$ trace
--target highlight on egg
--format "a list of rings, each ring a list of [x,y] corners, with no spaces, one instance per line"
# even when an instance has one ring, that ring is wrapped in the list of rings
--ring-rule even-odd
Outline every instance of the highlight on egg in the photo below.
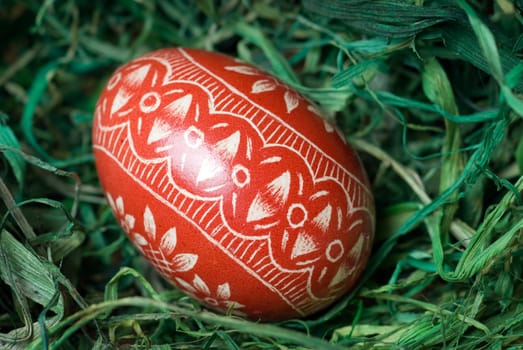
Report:
[[[129,238],[143,255],[168,281],[209,308],[222,312],[265,321],[304,317],[326,308],[353,287],[366,265],[374,235],[374,215],[373,199],[365,171],[357,155],[333,125],[324,119],[317,108],[295,90],[274,77],[248,64],[224,55],[191,48],[168,48],[148,53],[125,64],[115,71],[102,92],[96,107],[93,125],[93,150],[100,182],[112,211]]]

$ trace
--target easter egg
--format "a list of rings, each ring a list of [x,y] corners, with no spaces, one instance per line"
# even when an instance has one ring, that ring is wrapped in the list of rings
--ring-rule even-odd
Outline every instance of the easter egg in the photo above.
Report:
[[[97,172],[108,203],[122,228],[143,256],[172,284],[210,309],[264,321],[304,317],[327,307],[352,288],[366,265],[374,235],[374,214],[373,199],[365,171],[358,156],[333,125],[322,117],[317,107],[288,85],[251,65],[225,55],[187,48],[168,48],[148,53],[123,65],[110,77],[96,105],[93,124],[93,149]]]

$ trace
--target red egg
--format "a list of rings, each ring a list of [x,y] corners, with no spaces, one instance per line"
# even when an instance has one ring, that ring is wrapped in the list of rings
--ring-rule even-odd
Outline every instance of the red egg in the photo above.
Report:
[[[93,126],[93,147],[98,175],[108,202],[121,226],[138,249],[165,278],[209,308],[261,320],[279,320],[307,316],[330,305],[354,285],[367,262],[374,234],[374,213],[373,200],[366,175],[358,156],[337,132],[336,128],[319,115],[318,109],[296,91],[272,76],[248,64],[221,54],[186,48],[171,48],[148,53],[120,67],[110,78],[97,103]]]

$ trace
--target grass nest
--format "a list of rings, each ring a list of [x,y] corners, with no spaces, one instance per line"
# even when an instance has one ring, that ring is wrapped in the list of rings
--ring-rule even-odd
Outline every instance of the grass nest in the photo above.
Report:
[[[0,9],[0,214],[0,347],[6,349],[347,349],[518,349],[523,347],[523,256],[522,239],[523,217],[521,192],[523,188],[523,67],[522,2],[518,0],[374,0],[275,1],[271,0],[201,0],[190,2],[180,0],[56,1],[2,1]],[[226,53],[268,70],[321,106],[358,150],[369,173],[376,202],[378,227],[372,257],[356,289],[329,309],[308,318],[275,323],[260,323],[210,312],[163,281],[137,253],[115,221],[101,191],[95,171],[91,147],[91,128],[94,104],[114,68],[147,51],[168,46],[188,46]]]

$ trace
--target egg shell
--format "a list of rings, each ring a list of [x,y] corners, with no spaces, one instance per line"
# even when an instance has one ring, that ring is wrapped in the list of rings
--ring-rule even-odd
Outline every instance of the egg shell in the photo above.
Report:
[[[97,103],[93,125],[93,147],[98,175],[108,202],[121,226],[135,246],[161,274],[178,288],[214,310],[266,321],[308,316],[330,305],[354,285],[365,266],[370,252],[374,233],[374,214],[373,199],[365,172],[358,156],[333,125],[324,119],[316,107],[296,91],[276,78],[250,65],[225,55],[187,48],[168,48],[148,53],[121,66],[110,78]]]

